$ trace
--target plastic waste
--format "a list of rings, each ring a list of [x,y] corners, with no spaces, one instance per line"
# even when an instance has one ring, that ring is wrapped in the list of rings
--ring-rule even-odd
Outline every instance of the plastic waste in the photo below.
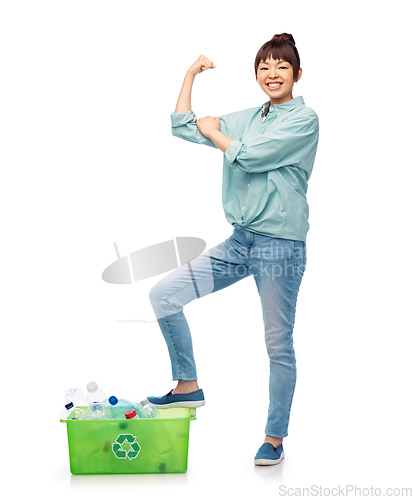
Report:
[[[135,409],[130,409],[125,412],[125,415],[126,419],[140,419],[140,417],[137,413]]]
[[[111,417],[110,413],[108,411],[108,406],[101,402],[95,402],[90,405],[86,412],[84,416],[84,419],[106,419]]]
[[[76,387],[68,390],[64,393],[66,404],[72,402],[74,403],[74,405],[79,407],[84,406],[89,406],[85,395],[82,390],[78,387]]]
[[[151,404],[146,404],[148,405],[143,406],[141,411],[142,417],[143,418],[160,418],[160,414],[159,411],[156,406],[155,406]]]
[[[111,414],[111,417],[115,419],[125,419],[125,412],[130,409],[137,409],[135,407],[136,403],[123,399],[119,399],[115,396],[111,396],[108,400],[110,405],[109,409]]]
[[[160,414],[157,408],[150,404],[143,406],[139,403],[135,403],[135,407],[125,412],[125,417],[128,419],[136,418],[137,419],[160,418]]]
[[[72,420],[83,419],[85,415],[84,411],[80,408],[76,406],[75,406],[73,402],[68,402],[65,406],[61,413],[61,419],[64,420]]]
[[[93,381],[92,381],[87,384],[87,389],[86,396],[88,404],[88,406],[92,406],[92,403],[105,401],[106,397],[106,396],[102,389],[98,387],[97,383]]]

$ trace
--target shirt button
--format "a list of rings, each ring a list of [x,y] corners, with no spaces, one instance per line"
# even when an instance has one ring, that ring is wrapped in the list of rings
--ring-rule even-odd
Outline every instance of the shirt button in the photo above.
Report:
[[[242,209],[243,211],[245,207],[242,207]]]
[[[249,187],[251,185],[248,183],[247,187]]]
[[[278,113],[278,117],[280,114],[281,113]]]

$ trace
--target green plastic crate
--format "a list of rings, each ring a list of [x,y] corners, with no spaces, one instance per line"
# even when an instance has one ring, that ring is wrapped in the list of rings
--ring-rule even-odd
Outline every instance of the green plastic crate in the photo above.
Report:
[[[182,473],[187,471],[189,435],[189,429],[190,421],[196,419],[196,408],[169,408],[159,410],[161,418],[151,419],[59,420],[67,424],[67,429],[70,463],[71,474],[126,474],[149,473]]]

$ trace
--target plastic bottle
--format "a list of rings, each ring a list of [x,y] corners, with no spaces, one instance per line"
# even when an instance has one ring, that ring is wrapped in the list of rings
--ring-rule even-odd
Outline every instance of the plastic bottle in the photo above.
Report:
[[[143,418],[160,418],[160,414],[159,411],[156,406],[155,406],[151,404],[146,404],[148,405],[143,406],[141,411],[142,417]]]
[[[102,390],[98,386],[96,382],[92,381],[87,384],[87,389],[86,396],[88,403],[89,406],[96,402],[101,402],[105,400],[106,396]]]
[[[79,387],[75,387],[68,390],[64,393],[66,404],[72,402],[74,403],[74,405],[79,407],[84,406],[88,407],[88,403],[86,398],[83,392]]]
[[[104,419],[108,418],[107,413],[107,406],[101,402],[95,402],[90,405],[85,414],[85,419]]]
[[[140,419],[140,417],[137,413],[135,409],[130,409],[125,412],[125,415],[126,419]]]
[[[64,410],[62,410],[61,417],[62,420],[73,420],[82,419],[86,416],[85,415],[84,411],[80,408],[76,406],[75,406],[73,402],[70,402],[65,405]]]
[[[125,412],[130,409],[135,409],[136,403],[123,399],[119,399],[115,396],[111,396],[108,400],[110,404],[110,411],[112,418],[117,419],[125,419]]]

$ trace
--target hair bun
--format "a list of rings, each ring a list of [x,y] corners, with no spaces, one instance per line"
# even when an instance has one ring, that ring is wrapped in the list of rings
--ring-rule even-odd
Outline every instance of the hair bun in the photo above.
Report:
[[[289,42],[294,46],[295,46],[295,42],[293,37],[291,34],[285,33],[281,33],[283,34],[277,34],[273,36],[271,40],[276,40],[274,39],[281,40],[285,40]]]

